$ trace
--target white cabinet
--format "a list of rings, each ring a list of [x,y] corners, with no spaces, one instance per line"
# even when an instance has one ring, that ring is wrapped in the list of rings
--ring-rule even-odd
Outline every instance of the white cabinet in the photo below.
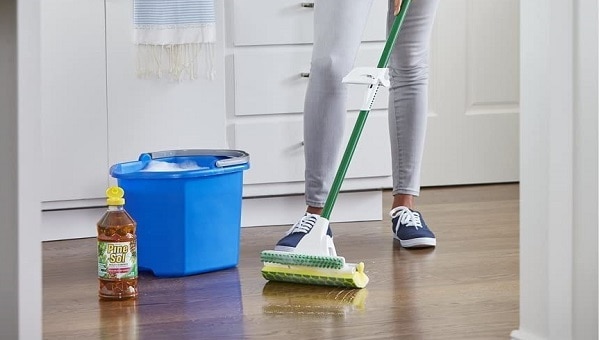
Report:
[[[136,159],[140,153],[170,149],[197,148],[225,148],[224,76],[222,48],[216,48],[215,63],[217,77],[213,80],[204,79],[176,82],[164,79],[137,79],[135,47],[132,40],[132,1],[102,0],[49,0],[42,3],[41,19],[42,61],[41,69],[42,119],[42,138],[43,200],[45,209],[84,207],[98,205],[110,181],[108,170],[112,164]]]
[[[223,48],[223,28],[218,28],[218,41],[215,51],[216,78],[177,82],[164,79],[138,79],[136,75],[136,56],[133,41],[132,0],[46,0],[41,5],[41,26],[42,54],[41,58],[42,150],[42,218],[43,240],[94,236],[95,224],[105,204],[104,195],[107,186],[115,182],[109,175],[109,167],[116,163],[134,160],[142,153],[169,149],[214,148],[226,148],[225,80]],[[217,2],[217,22],[223,24],[223,3]]]
[[[40,173],[42,177],[42,200],[46,202],[81,200],[101,196],[108,183],[107,166],[108,149],[107,144],[107,113],[104,2],[100,0],[48,0],[41,2],[41,120],[42,158],[40,164]]]
[[[314,11],[309,2],[294,0],[225,0],[227,29],[225,55],[227,62],[227,97],[228,139],[230,147],[246,151],[250,154],[251,166],[244,176],[244,194],[246,198],[241,222],[246,226],[294,223],[305,207],[304,195],[303,105],[310,68],[313,37],[313,21]],[[368,118],[331,217],[331,221],[380,220],[382,215],[381,188],[391,186],[390,150],[387,129],[387,91],[381,91]],[[355,66],[376,66],[386,37],[387,0],[375,0],[356,61]],[[345,145],[356,120],[359,107],[363,102],[365,88],[351,84],[348,95]],[[355,209],[358,204],[362,209]]]
[[[263,0],[251,2],[244,0],[228,0],[228,15],[229,40],[225,54],[230,56],[228,106],[228,122],[232,126],[230,139],[234,148],[250,152],[252,165],[245,178],[245,193],[250,196],[293,194],[303,193],[304,170],[302,114],[310,67],[313,37],[313,19],[314,11],[307,2],[284,0]],[[389,186],[391,173],[387,127],[387,91],[381,91],[375,102],[345,180],[343,189],[379,190],[383,187]],[[356,61],[355,66],[376,66],[386,37],[385,29],[387,8],[387,0],[375,0]],[[350,84],[347,107],[348,111],[344,144],[348,139],[364,96],[365,87]]]

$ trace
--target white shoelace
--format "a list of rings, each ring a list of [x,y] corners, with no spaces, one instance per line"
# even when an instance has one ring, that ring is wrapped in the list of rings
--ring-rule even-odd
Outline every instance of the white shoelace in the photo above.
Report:
[[[408,227],[415,227],[415,229],[422,228],[420,217],[419,213],[411,211],[408,207],[400,206],[395,208],[390,211],[390,216],[393,218],[400,216],[397,223],[395,227],[395,231],[396,233],[401,224]]]
[[[313,228],[316,223],[318,215],[310,214],[306,214],[306,215],[302,217],[300,221],[299,221],[290,228],[286,234],[287,235],[297,232],[307,233]]]

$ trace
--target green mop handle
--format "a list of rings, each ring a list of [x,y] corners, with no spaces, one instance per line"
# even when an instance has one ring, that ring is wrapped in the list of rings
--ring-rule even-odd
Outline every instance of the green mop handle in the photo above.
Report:
[[[350,163],[370,110],[360,111],[348,143],[342,158],[340,166],[337,171],[336,175],[321,215],[324,219],[329,219],[336,200]],[[401,26],[403,22],[408,8],[410,4],[411,0],[403,0],[400,11],[394,21],[381,56],[377,68],[386,68],[388,64],[392,50],[394,46]]]

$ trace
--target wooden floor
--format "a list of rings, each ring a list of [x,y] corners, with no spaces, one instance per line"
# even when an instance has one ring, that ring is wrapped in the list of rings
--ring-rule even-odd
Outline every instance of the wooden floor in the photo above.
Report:
[[[134,302],[100,302],[97,297],[96,239],[85,239],[44,243],[44,323],[44,339],[372,339],[507,339],[511,330],[518,328],[518,184],[495,185],[424,189],[416,205],[436,234],[438,247],[428,250],[404,250],[393,241],[388,216],[381,222],[332,224],[337,250],[350,262],[364,261],[371,281],[365,290],[354,290],[267,282],[260,276],[259,251],[271,248],[289,227],[243,228],[240,261],[237,268],[182,278],[160,279],[147,274],[140,274],[140,297]],[[392,204],[386,192],[383,207],[386,214]]]

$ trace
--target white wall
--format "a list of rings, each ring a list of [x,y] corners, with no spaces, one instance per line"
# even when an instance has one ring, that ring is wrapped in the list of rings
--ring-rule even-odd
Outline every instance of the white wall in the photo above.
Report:
[[[16,155],[16,147],[17,92],[16,85],[17,74],[16,69],[16,1],[0,1],[0,156],[3,160],[0,164],[0,213],[2,219],[0,226],[0,258],[4,259],[0,263],[0,288],[0,299],[2,303],[0,307],[0,337],[14,339],[18,333],[17,323],[18,319],[17,311],[18,301],[18,278],[17,274],[18,266],[18,247],[14,241],[18,236],[17,223],[17,205],[15,199],[17,192],[17,187],[14,181],[17,177],[15,164],[17,160]]]
[[[598,3],[593,0],[528,0],[521,2],[521,130],[520,134],[521,154],[520,261],[520,328],[511,334],[513,339],[598,339],[598,333],[598,134]]]
[[[33,0],[23,1],[11,0],[0,1],[0,260],[0,338],[4,340],[21,339],[40,339],[42,334],[42,299],[40,223],[40,205],[36,166],[39,160],[40,150],[40,139],[39,120],[40,116],[39,69],[39,1]]]
[[[575,194],[573,201],[574,212],[573,259],[573,339],[598,339],[598,230],[598,92],[598,17],[599,9],[597,0],[580,0],[575,2],[574,11],[575,32],[574,41],[574,87],[574,110],[576,114],[573,122],[575,134],[574,139],[575,144],[573,173]]]

